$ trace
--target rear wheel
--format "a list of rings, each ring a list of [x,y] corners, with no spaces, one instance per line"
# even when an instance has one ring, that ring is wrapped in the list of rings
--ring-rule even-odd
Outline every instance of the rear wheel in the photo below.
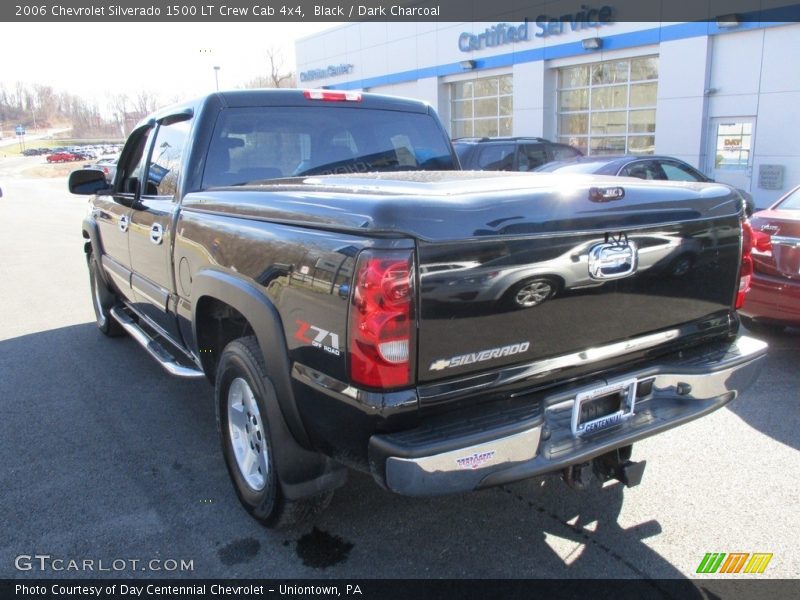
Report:
[[[269,385],[264,360],[255,336],[250,336],[230,342],[222,352],[217,371],[215,390],[222,447],[226,465],[240,501],[249,513],[268,527],[277,528],[286,527],[307,519],[324,509],[330,501],[333,492],[327,492],[315,497],[289,501],[283,496],[276,471],[275,456],[267,403],[276,401]]]
[[[122,335],[124,331],[121,325],[111,316],[110,309],[118,303],[118,298],[106,285],[100,275],[100,265],[92,253],[87,256],[90,278],[90,283],[92,298],[92,302],[96,318],[96,323],[99,330],[106,335],[110,337],[116,337]]]

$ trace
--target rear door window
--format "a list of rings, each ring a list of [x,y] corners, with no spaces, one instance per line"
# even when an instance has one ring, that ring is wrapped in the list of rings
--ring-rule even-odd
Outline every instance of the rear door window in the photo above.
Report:
[[[542,144],[523,144],[521,147],[518,170],[523,171],[527,171],[532,170],[544,164],[549,161],[545,146]]]
[[[514,158],[516,147],[514,144],[488,144],[481,147],[478,159],[478,168],[482,170],[514,170]]]

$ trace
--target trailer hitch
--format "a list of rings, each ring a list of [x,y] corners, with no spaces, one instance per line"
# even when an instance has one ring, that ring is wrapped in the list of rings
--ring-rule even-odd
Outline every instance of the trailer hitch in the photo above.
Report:
[[[647,461],[634,462],[630,460],[632,450],[632,446],[627,446],[612,451],[587,462],[571,466],[565,469],[562,476],[566,484],[577,490],[583,490],[593,485],[602,485],[603,482],[614,479],[619,481],[629,488],[638,485],[641,481]]]

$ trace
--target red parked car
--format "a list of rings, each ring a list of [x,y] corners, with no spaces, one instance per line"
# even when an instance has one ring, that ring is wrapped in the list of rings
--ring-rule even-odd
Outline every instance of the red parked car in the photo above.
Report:
[[[51,163],[56,162],[67,162],[79,160],[82,158],[70,152],[56,152],[46,157],[47,162]]]
[[[754,214],[751,220],[753,235],[752,257],[754,265],[751,288],[740,311],[745,325],[752,329],[761,326],[781,328],[787,325],[800,326],[800,185],[785,195],[769,208]]]

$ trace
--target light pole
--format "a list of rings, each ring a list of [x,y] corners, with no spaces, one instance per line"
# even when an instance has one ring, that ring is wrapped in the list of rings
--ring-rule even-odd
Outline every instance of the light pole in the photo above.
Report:
[[[216,91],[219,91],[219,87],[218,74],[221,68],[220,66],[216,65],[212,68],[214,69],[215,81]]]

